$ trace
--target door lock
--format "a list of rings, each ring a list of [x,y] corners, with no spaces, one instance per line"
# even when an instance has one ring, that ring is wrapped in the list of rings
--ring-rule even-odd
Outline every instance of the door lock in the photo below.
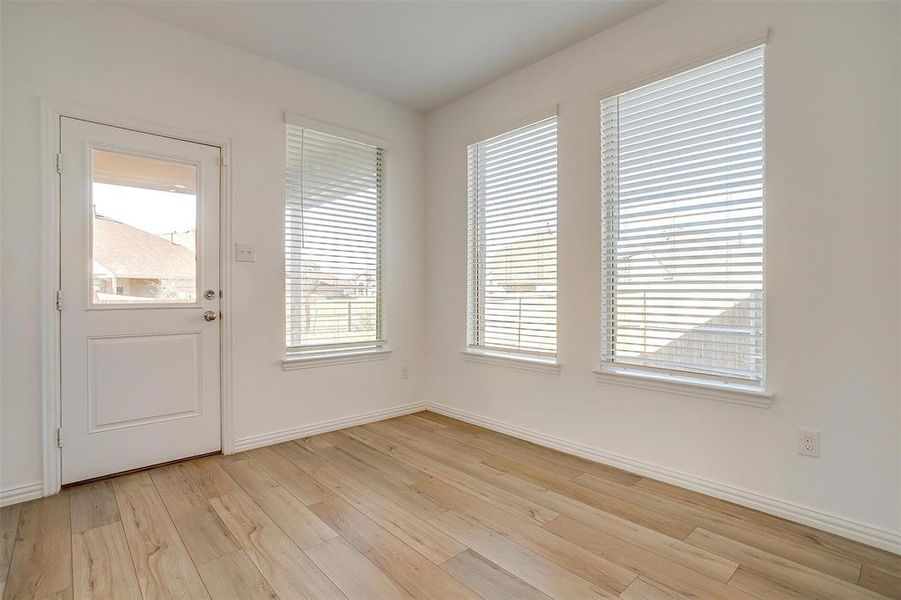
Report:
[[[209,289],[204,292],[204,298],[208,300],[212,300],[216,298],[216,293],[213,289]]]
[[[203,315],[204,320],[209,321],[213,321],[217,319],[218,315],[218,313],[214,311],[206,311]]]

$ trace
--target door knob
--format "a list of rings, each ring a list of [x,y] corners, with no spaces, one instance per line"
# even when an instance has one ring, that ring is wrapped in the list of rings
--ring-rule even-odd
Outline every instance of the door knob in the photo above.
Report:
[[[206,311],[203,315],[204,320],[208,321],[212,321],[216,320],[218,316],[217,312],[213,311]]]

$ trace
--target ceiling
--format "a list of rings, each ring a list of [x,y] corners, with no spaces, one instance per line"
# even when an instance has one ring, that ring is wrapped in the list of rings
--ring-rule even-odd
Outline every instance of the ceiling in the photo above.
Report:
[[[119,5],[212,39],[345,84],[427,113],[514,71],[659,4],[659,0],[553,0],[531,1],[512,0],[474,1],[432,0],[406,1],[309,1],[131,0]]]

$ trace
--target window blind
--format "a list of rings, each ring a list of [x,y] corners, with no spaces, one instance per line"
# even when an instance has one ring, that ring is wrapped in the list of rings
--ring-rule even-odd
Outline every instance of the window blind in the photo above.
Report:
[[[288,124],[286,156],[285,266],[286,290],[286,344],[288,353],[300,353],[373,348],[384,344],[382,297],[383,262],[384,168],[383,150],[377,147],[311,129]]]
[[[469,316],[468,347],[473,349],[528,355],[551,360],[557,356],[557,121],[555,116],[468,146],[469,272],[468,282]]]
[[[601,103],[602,181],[602,367],[624,367],[711,378],[729,383],[762,383],[764,363],[764,47],[760,46],[630,91],[604,99]]]

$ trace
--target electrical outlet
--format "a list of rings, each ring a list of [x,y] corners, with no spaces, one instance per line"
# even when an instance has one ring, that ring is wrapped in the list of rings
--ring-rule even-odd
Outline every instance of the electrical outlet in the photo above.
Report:
[[[408,366],[404,365],[401,368],[401,378],[404,379],[408,379],[409,375],[409,371]]]
[[[820,432],[804,430],[798,430],[798,454],[818,458],[820,455]]]
[[[240,243],[235,243],[235,262],[255,262],[255,251],[252,245]]]

